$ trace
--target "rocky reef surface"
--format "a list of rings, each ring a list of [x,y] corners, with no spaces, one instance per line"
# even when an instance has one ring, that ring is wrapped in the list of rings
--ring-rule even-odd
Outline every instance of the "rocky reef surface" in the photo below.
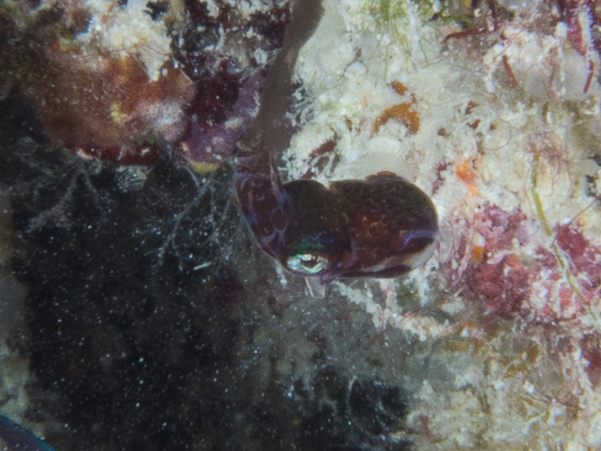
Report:
[[[601,353],[599,188],[601,169],[599,86],[601,13],[592,1],[543,0],[517,4],[502,0],[463,2],[416,0],[326,0],[320,26],[301,51],[294,75],[297,89],[287,122],[297,131],[278,163],[286,179],[313,178],[322,182],[363,177],[386,169],[404,176],[431,196],[440,217],[441,236],[435,254],[425,265],[399,280],[336,281],[323,299],[312,298],[302,280],[284,273],[273,260],[259,251],[238,212],[232,182],[234,146],[253,121],[267,66],[281,44],[291,9],[287,2],[48,0],[4,1],[0,12],[0,206],[0,412],[23,424],[58,450],[210,449],[395,450],[585,450],[601,448]]]
[[[431,195],[440,217],[441,237],[435,257],[401,281],[383,282],[376,292],[372,283],[338,286],[338,291],[373,315],[375,328],[395,328],[433,345],[422,386],[414,393],[415,406],[407,420],[418,449],[596,449],[601,446],[599,367],[601,241],[599,237],[599,62],[601,18],[597,6],[579,1],[545,1],[516,4],[502,1],[472,2],[469,7],[445,2],[328,2],[322,25],[302,50],[297,73],[310,100],[303,113],[303,127],[294,137],[287,155],[290,178],[310,176],[322,181],[364,176],[384,169],[404,175]],[[335,46],[323,47],[323,41],[336,42]]]

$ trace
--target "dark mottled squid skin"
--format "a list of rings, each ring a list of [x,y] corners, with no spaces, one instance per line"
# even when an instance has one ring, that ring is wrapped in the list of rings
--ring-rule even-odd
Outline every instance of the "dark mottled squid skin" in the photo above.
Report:
[[[288,270],[299,275],[319,277],[320,282],[325,284],[337,278],[356,278],[360,277],[391,278],[404,274],[424,261],[430,255],[438,231],[436,211],[428,196],[416,186],[402,178],[390,173],[380,173],[365,180],[344,180],[330,183],[329,188],[313,180],[298,180],[283,184],[272,163],[260,154],[240,159],[237,175],[237,190],[242,210],[261,248],[277,260]]]
[[[417,187],[406,180],[391,173],[379,173],[364,180],[347,180],[331,182],[328,188],[313,180],[300,180],[282,183],[271,156],[286,148],[290,139],[284,119],[290,100],[292,74],[299,50],[316,28],[322,11],[319,0],[296,0],[291,21],[286,32],[283,45],[269,70],[261,97],[260,108],[246,145],[241,146],[236,177],[236,188],[241,208],[261,248],[281,263],[287,270],[320,282],[325,285],[337,278],[356,278],[360,277],[391,278],[404,274],[427,259],[431,253],[438,230],[436,211],[428,196]]]

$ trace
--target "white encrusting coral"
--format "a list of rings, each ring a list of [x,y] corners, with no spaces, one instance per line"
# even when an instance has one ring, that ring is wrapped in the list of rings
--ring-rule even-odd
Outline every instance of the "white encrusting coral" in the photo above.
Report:
[[[151,81],[157,81],[161,74],[161,69],[170,59],[171,52],[170,48],[171,38],[163,21],[154,21],[148,13],[147,0],[130,0],[124,5],[116,5],[115,2],[103,0],[84,0],[82,6],[90,12],[91,18],[87,32],[78,36],[77,41],[82,45],[86,46],[90,44],[114,57],[123,57],[135,55],[144,66]]]
[[[515,18],[492,27],[478,35],[461,34],[459,28],[420,16],[418,2],[399,1],[404,13],[383,24],[377,20],[377,2],[371,5],[359,0],[325,1],[325,14],[317,31],[301,52],[296,73],[309,97],[299,131],[293,138],[286,156],[290,179],[312,171],[320,182],[361,177],[384,170],[403,175],[431,195],[439,214],[441,233],[439,250],[430,262],[387,289],[373,291],[373,284],[347,286],[338,283],[337,291],[372,314],[376,328],[397,327],[422,340],[460,337],[464,366],[458,376],[472,388],[421,389],[419,406],[412,415],[413,426],[424,433],[418,449],[454,449],[464,447],[517,449],[527,442],[530,449],[582,449],[599,446],[598,418],[593,415],[601,388],[588,381],[599,369],[580,354],[568,351],[587,347],[582,337],[601,335],[599,308],[601,241],[599,237],[600,212],[596,192],[599,170],[599,85],[596,78],[599,64],[586,24],[592,23],[583,3],[577,22],[549,21],[543,1],[514,9]],[[453,316],[453,321],[436,321],[421,312],[407,312],[395,294],[408,291],[419,297],[421,307],[437,307]],[[387,108],[404,103],[420,117],[416,131],[408,113],[375,125]],[[503,342],[535,343],[536,351],[526,355],[522,363],[510,363],[516,348],[504,349]],[[512,324],[505,339],[489,326],[495,314]],[[328,140],[336,143],[332,154],[316,159],[312,153]],[[460,354],[443,349],[436,358],[449,362]],[[552,343],[566,342],[567,349],[554,352]],[[549,330],[537,324],[557,325],[559,321],[566,325]],[[400,82],[407,92],[393,89],[394,82]],[[494,371],[483,368],[496,360]],[[498,14],[485,7],[481,14]]]

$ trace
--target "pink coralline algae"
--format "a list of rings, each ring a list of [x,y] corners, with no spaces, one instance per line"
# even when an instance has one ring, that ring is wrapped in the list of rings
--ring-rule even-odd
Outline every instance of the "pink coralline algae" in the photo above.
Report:
[[[528,271],[522,264],[520,259],[515,254],[505,255],[498,263],[487,263],[471,268],[466,273],[466,282],[470,287],[483,301],[488,311],[496,313],[502,317],[509,317],[521,308],[522,304],[530,295],[530,284]]]
[[[513,212],[507,212],[494,205],[487,204],[473,216],[470,227],[461,232],[454,254],[461,256],[461,261],[444,262],[443,271],[454,288],[468,290],[487,312],[508,319],[519,316],[535,321],[552,322],[575,318],[586,310],[589,304],[597,299],[601,281],[601,250],[593,245],[576,225],[571,223],[556,227],[552,237],[545,236],[537,222],[526,217],[519,209]]]
[[[514,242],[519,245],[524,245],[528,232],[524,229],[526,218],[519,210],[510,214],[493,205],[487,205],[474,215],[471,228],[465,231],[472,236],[462,235],[455,255],[462,255],[462,260],[454,270],[453,265],[444,268],[448,278],[454,285],[467,287],[485,307],[488,312],[507,318],[519,311],[522,305],[529,297],[531,289],[532,268],[525,266],[515,248]]]
[[[567,257],[569,273],[573,275],[575,287],[575,292],[571,293],[571,297],[573,302],[579,301],[587,305],[594,301],[598,298],[599,290],[601,287],[601,249],[592,245],[589,240],[585,238],[581,230],[574,225],[568,224],[556,228],[555,233],[555,237],[558,245]]]
[[[597,387],[601,381],[601,336],[597,333],[592,333],[588,334],[585,334],[579,343],[582,350],[582,355],[588,362],[586,369],[586,371],[590,381],[594,387]]]

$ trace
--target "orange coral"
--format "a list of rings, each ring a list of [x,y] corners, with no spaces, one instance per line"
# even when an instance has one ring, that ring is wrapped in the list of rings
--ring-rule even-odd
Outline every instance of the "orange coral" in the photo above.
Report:
[[[402,83],[398,81],[392,81],[391,83],[391,87],[400,95],[404,95],[407,91],[407,87]]]
[[[469,185],[474,183],[476,179],[476,172],[473,166],[473,161],[470,159],[463,159],[458,161],[455,166],[457,177],[464,182]]]
[[[376,119],[372,127],[372,135],[378,132],[381,126],[385,124],[391,119],[397,120],[407,127],[409,134],[414,134],[419,131],[420,121],[419,114],[414,108],[414,103],[404,102],[384,110]]]
[[[409,134],[414,134],[419,131],[420,123],[420,117],[415,107],[417,103],[415,95],[411,95],[412,99],[411,102],[403,102],[395,105],[385,110],[374,120],[371,132],[371,136],[375,135],[380,129],[384,125],[391,119],[397,120],[406,126]],[[408,89],[402,82],[394,81],[390,84],[394,91],[400,95],[404,95]]]
[[[477,171],[478,159],[476,158],[460,158],[455,165],[455,169],[457,177],[467,185],[469,192],[471,196],[475,196],[477,193],[477,189],[476,182],[478,175]]]
[[[472,249],[472,255],[471,262],[473,265],[477,265],[481,264],[484,258],[485,252],[485,248],[482,246],[474,246]]]

